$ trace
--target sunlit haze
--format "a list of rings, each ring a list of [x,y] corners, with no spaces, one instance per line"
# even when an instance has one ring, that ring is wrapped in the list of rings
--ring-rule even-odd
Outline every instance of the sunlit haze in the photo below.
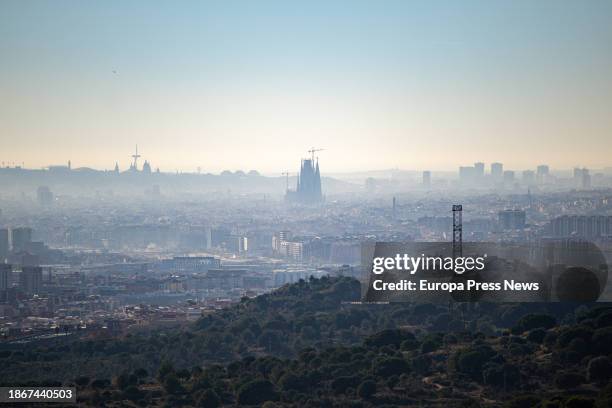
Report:
[[[506,168],[532,168],[543,161],[554,168],[571,168],[576,165],[600,168],[611,166],[612,134],[612,1],[523,1],[416,2],[404,1],[304,1],[299,3],[279,1],[105,2],[59,1],[29,2],[4,0],[0,4],[0,161],[35,168],[72,161],[72,167],[127,168],[136,143],[143,157],[163,171],[257,170],[269,173],[295,169],[310,147],[325,148],[320,154],[323,172],[387,169],[444,170],[479,161],[502,161]]]

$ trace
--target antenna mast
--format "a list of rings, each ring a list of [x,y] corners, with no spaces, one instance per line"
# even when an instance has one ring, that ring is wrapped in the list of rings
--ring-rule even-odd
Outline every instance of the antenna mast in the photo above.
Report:
[[[134,161],[133,165],[135,170],[137,170],[137,159],[141,157],[138,153],[138,148],[136,144],[135,153],[135,154],[131,156],[134,160]]]
[[[289,173],[290,172],[286,171],[282,173],[281,174],[281,175],[286,176],[286,191],[290,190],[289,189]]]

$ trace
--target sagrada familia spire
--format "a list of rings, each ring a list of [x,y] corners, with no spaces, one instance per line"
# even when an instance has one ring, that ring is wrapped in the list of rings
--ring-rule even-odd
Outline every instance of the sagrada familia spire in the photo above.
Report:
[[[287,191],[286,197],[287,201],[295,202],[305,204],[311,204],[323,201],[320,172],[318,158],[315,161],[314,152],[319,150],[313,149],[309,151],[312,155],[311,159],[302,159],[300,171],[297,181],[297,186],[295,191]]]

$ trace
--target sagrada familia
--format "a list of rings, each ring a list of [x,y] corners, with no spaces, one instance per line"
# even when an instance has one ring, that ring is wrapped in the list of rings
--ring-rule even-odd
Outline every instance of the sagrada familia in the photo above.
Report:
[[[295,191],[287,191],[286,196],[286,201],[295,203],[306,204],[310,204],[319,203],[323,201],[320,172],[317,157],[316,164],[314,157],[311,159],[302,159],[300,173],[297,180],[297,186]]]

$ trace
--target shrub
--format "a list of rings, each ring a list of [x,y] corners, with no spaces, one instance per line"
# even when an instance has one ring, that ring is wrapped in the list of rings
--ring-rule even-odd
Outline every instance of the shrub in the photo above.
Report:
[[[257,405],[262,404],[267,401],[275,401],[278,397],[271,382],[263,379],[257,379],[244,384],[238,391],[238,403],[246,405]]]
[[[371,380],[367,380],[363,382],[362,382],[357,389],[357,395],[361,398],[368,399],[370,398],[376,393],[377,387],[375,382]]]
[[[609,357],[604,356],[600,356],[594,358],[589,361],[587,368],[588,377],[589,381],[602,383],[606,382],[611,378],[612,374],[612,362]]]
[[[125,390],[128,386],[132,385],[136,385],[135,384],[132,380],[133,380],[127,373],[123,373],[116,377],[115,376],[114,382],[117,388],[121,390]]]
[[[433,339],[429,338],[429,339],[424,340],[422,344],[421,345],[421,353],[427,353],[435,351],[440,348],[440,343],[437,341]]]
[[[553,316],[546,314],[527,314],[521,318],[513,328],[513,332],[517,333],[521,333],[527,331],[539,328],[549,329],[553,327],[557,324],[556,320]]]
[[[426,355],[422,355],[412,358],[412,369],[418,374],[423,375],[428,373],[431,369],[432,361],[430,357]]]
[[[595,406],[595,402],[593,399],[581,396],[572,396],[565,402],[564,407],[565,408],[592,408]]]
[[[404,373],[410,372],[410,367],[407,361],[401,358],[395,357],[390,358],[386,358],[378,361],[374,364],[374,374],[380,377],[388,377],[396,375],[398,376]]]
[[[134,385],[130,385],[125,389],[123,393],[125,398],[130,400],[132,401],[136,401],[140,400],[143,396],[143,392],[136,386]]]
[[[585,379],[583,375],[577,372],[571,371],[561,371],[555,375],[554,382],[557,387],[561,389],[570,389],[575,388],[585,382]]]
[[[91,387],[95,389],[109,388],[111,384],[111,382],[107,379],[96,379],[91,382]]]
[[[612,311],[609,310],[599,315],[596,320],[596,326],[599,328],[607,327],[612,326]]]
[[[359,377],[353,376],[343,376],[335,378],[330,385],[334,392],[339,393],[345,393],[349,387],[356,387],[359,383],[360,380]]]
[[[540,398],[533,395],[524,395],[520,396],[517,396],[509,400],[506,404],[506,408],[532,408],[537,406],[540,402]]]
[[[303,391],[306,389],[306,385],[303,379],[292,373],[286,373],[280,378],[279,382],[279,386],[285,391],[293,390],[298,391]]]
[[[139,378],[145,378],[149,375],[148,374],[147,370],[143,368],[139,368],[134,371],[134,375],[135,375]]]
[[[612,354],[612,327],[607,327],[596,330],[592,338],[595,349],[600,353],[604,355]]]
[[[539,344],[541,344],[544,340],[547,334],[546,330],[542,328],[538,328],[533,330],[532,330],[528,333],[527,338],[530,341]]]
[[[166,376],[174,372],[175,371],[173,365],[168,361],[163,361],[160,365],[158,372],[158,379],[163,382]]]
[[[497,354],[490,348],[485,346],[478,346],[468,349],[462,350],[456,354],[454,360],[456,369],[460,372],[468,375],[474,379],[478,380],[482,380],[482,371],[485,364]]]
[[[581,326],[576,327],[572,327],[565,330],[557,337],[557,345],[560,347],[566,347],[570,344],[572,340],[580,338],[586,341],[589,341],[593,335],[593,331],[589,328]]]
[[[500,387],[513,388],[520,380],[520,372],[517,367],[509,364],[487,364],[483,371],[484,384]]]
[[[402,351],[409,351],[417,349],[419,346],[418,340],[414,339],[407,339],[409,340],[405,340],[402,342],[400,347]]]
[[[221,405],[221,401],[217,393],[213,390],[209,389],[204,391],[198,400],[198,406],[202,408],[217,408]]]
[[[165,377],[165,379],[163,383],[164,388],[168,394],[172,394],[173,395],[184,393],[185,391],[179,380],[176,376],[175,374],[170,374]]]
[[[404,340],[414,340],[414,335],[408,332],[402,333],[402,331],[398,329],[387,329],[368,337],[365,341],[365,345],[376,347],[380,347],[389,345],[393,345],[399,347]]]
[[[90,378],[86,376],[80,376],[75,379],[75,384],[78,386],[82,386],[80,387],[86,386],[89,384],[90,380]]]

